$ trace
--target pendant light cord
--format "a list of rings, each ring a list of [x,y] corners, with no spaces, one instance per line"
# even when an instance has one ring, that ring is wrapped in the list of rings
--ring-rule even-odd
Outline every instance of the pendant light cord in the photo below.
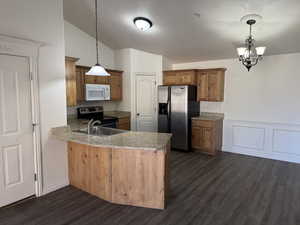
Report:
[[[97,66],[99,63],[99,53],[98,38],[98,6],[97,2],[98,4],[97,0],[95,0],[95,5],[96,21],[96,48],[97,62]]]

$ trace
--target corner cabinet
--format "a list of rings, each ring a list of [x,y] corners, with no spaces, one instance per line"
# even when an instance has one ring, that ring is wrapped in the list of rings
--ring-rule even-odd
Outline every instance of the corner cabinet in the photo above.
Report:
[[[111,93],[111,101],[121,101],[122,99],[122,73],[124,72],[117,70],[111,70],[107,69],[108,73],[110,73],[111,76],[106,77],[92,76],[91,75],[87,76],[85,75],[87,71],[89,71],[90,67],[80,66],[76,66],[76,70],[77,92],[77,102],[81,102],[85,101],[85,84],[105,84],[110,85]]]
[[[218,69],[197,70],[197,100],[199,101],[203,101],[220,102],[224,101],[224,97],[225,73],[226,70],[222,68]]]
[[[70,57],[65,57],[65,67],[66,77],[66,92],[67,102],[67,106],[76,106],[77,104],[77,90],[76,71],[76,61],[79,59]]]
[[[225,74],[226,68],[216,68],[214,69],[199,69],[183,70],[179,70],[163,71],[163,85],[197,85],[197,101],[203,101],[220,102],[224,101],[224,86]]]
[[[222,144],[223,122],[223,120],[222,119],[216,120],[203,120],[199,119],[193,119],[192,122],[192,146],[193,150],[207,154],[212,155],[216,155],[220,150],[221,152]]]

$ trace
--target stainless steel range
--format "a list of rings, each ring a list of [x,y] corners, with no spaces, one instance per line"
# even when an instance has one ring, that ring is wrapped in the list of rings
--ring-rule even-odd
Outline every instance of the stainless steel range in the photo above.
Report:
[[[101,123],[101,125],[99,126],[105,127],[116,128],[118,119],[116,117],[112,117],[104,116],[103,107],[101,106],[90,106],[88,107],[81,107],[77,108],[77,117],[78,119],[82,119],[91,120],[91,119],[95,120],[99,120]]]

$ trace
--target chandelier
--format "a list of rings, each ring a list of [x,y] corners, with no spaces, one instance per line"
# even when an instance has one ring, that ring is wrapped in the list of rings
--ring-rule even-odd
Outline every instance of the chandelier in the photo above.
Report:
[[[249,72],[251,68],[251,67],[255,66],[261,60],[262,60],[266,47],[255,47],[255,41],[252,35],[252,24],[253,26],[256,22],[256,20],[254,19],[251,19],[247,20],[247,23],[250,27],[249,37],[246,39],[245,43],[245,47],[241,47],[237,48],[238,56],[239,54],[239,59],[242,63],[247,69]]]

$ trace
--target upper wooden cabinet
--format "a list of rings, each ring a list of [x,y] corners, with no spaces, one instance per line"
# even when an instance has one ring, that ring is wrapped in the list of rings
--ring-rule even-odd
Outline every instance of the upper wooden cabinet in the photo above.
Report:
[[[107,69],[108,73],[112,76],[103,77],[97,76],[85,75],[86,73],[90,68],[91,67],[80,66],[76,66],[77,86],[77,102],[81,102],[85,101],[85,84],[105,84],[110,85],[111,95],[111,100],[114,101],[121,101],[122,99],[122,73],[124,72],[117,70],[111,70]]]
[[[212,101],[219,102],[224,101],[224,87],[225,73],[225,69],[223,68],[219,68],[221,69],[216,69],[198,70],[197,79],[197,100],[200,101]]]
[[[66,90],[67,102],[67,106],[76,106],[77,104],[77,91],[76,72],[76,61],[79,59],[70,57],[65,57],[65,63],[66,81]]]
[[[225,73],[226,69],[222,68],[217,68],[215,69],[200,69],[184,70],[180,70],[164,71],[163,82],[164,85],[197,85],[197,101],[214,101],[216,102],[224,100],[224,83]]]
[[[110,84],[111,94],[111,100],[114,101],[121,101],[122,99],[122,71],[112,70],[106,70],[109,72],[111,76],[108,77],[108,84]]]
[[[196,80],[196,78],[197,70],[174,70],[172,71],[164,71],[163,81],[164,85],[196,85],[197,78]]]

